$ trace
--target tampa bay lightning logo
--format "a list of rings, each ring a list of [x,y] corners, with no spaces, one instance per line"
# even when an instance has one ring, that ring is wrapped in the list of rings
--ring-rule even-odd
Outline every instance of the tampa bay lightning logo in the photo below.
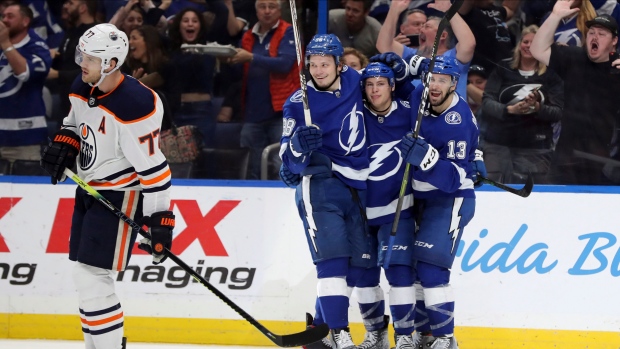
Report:
[[[351,111],[344,117],[339,135],[339,143],[342,149],[346,151],[345,155],[358,150],[365,146],[366,141],[364,119],[362,110],[357,110],[357,103],[355,103]]]
[[[461,115],[457,112],[455,111],[451,111],[445,115],[445,120],[447,124],[453,124],[451,125],[461,124],[462,120],[462,119]]]
[[[290,97],[290,101],[293,103],[301,103],[303,100],[303,92],[302,90],[298,90]]]
[[[10,64],[5,64],[0,70],[0,98],[4,98],[13,95],[19,91],[23,83],[22,81],[16,78],[13,74],[13,70]]]
[[[391,142],[383,144],[374,144],[369,147],[370,158],[371,160],[369,168],[370,174],[367,180],[377,181],[381,181],[394,175],[398,172],[401,167],[402,163],[401,151],[398,147],[400,140],[396,140]]]
[[[97,153],[95,133],[89,125],[82,123],[79,127],[81,141],[80,158],[79,165],[82,170],[87,170],[91,168],[95,162]]]

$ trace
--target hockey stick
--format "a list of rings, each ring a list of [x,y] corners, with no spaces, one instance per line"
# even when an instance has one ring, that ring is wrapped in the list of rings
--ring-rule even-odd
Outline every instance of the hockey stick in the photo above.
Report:
[[[169,258],[224,302],[238,313],[243,318],[265,335],[275,344],[281,347],[296,347],[316,342],[327,336],[329,329],[327,325],[323,324],[298,333],[283,335],[278,335],[271,332],[216,288],[178,257],[169,250],[165,248],[165,254]],[[134,221],[128,217],[92,187],[85,182],[69,169],[65,169],[64,174],[69,177],[83,189],[134,230],[142,236],[151,239],[150,234]]]
[[[419,134],[423,115],[426,110],[426,105],[430,88],[430,79],[435,65],[436,57],[441,35],[449,23],[452,18],[460,8],[465,0],[456,0],[444,15],[439,23],[436,35],[431,52],[431,58],[428,69],[428,72],[425,76],[423,84],[424,87],[420,104],[418,110],[416,122],[414,131],[413,138],[417,138]],[[384,259],[383,268],[388,269],[401,212],[410,170],[410,164],[406,163],[405,169],[397,203],[394,220],[389,238],[388,247]]]
[[[528,197],[532,191],[534,183],[532,176],[528,174],[525,185],[520,189],[516,189],[506,185],[502,183],[497,182],[487,178],[478,176],[480,182],[486,183],[524,198]]]
[[[294,38],[296,51],[297,61],[299,72],[299,76],[301,88],[305,122],[306,126],[310,126],[312,123],[310,111],[308,101],[306,79],[304,74],[303,53],[302,55],[300,33],[299,34],[298,24],[297,13],[295,0],[289,0],[290,8],[291,9],[292,23],[294,34]]]

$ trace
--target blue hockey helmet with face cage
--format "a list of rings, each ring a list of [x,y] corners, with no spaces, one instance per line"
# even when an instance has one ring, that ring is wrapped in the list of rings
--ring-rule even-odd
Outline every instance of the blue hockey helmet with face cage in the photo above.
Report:
[[[343,47],[340,41],[336,35],[332,34],[316,34],[309,43],[306,48],[305,57],[305,63],[307,67],[309,64],[309,57],[313,55],[318,55],[325,56],[330,55],[334,56],[336,65],[339,63],[340,59],[343,55],[344,51]]]
[[[458,80],[460,77],[460,71],[459,67],[460,63],[453,57],[437,56],[435,62],[432,73],[450,75],[454,80]]]
[[[366,79],[373,77],[383,77],[387,78],[389,83],[391,87],[395,86],[394,72],[390,67],[385,64],[381,62],[370,62],[363,71],[360,82],[363,90],[364,90],[364,86]]]

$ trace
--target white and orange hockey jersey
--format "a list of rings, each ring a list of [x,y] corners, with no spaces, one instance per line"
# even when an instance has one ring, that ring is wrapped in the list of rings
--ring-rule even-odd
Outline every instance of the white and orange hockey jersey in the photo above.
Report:
[[[141,190],[144,196],[143,209],[144,216],[169,209],[170,196],[171,174],[165,157],[159,147],[159,136],[163,115],[163,106],[158,94],[132,77],[123,75],[119,85],[107,94],[92,96],[94,89],[82,81],[80,75],[74,82],[70,92],[71,110],[63,122],[63,127],[72,130],[81,137],[81,148],[77,163],[78,175],[91,186],[99,190]]]

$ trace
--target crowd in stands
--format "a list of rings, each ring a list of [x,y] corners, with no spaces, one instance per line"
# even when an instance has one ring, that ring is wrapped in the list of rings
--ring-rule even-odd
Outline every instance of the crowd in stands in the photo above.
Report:
[[[191,165],[191,171],[177,171],[178,178],[277,179],[280,160],[278,155],[282,124],[282,104],[301,84],[289,1],[261,0],[0,0],[0,151],[0,173],[19,174],[18,166],[40,160],[39,149],[60,126],[69,109],[68,89],[81,72],[73,57],[79,37],[97,23],[110,22],[128,35],[130,50],[121,71],[155,90],[166,103],[166,119],[162,127],[195,125],[200,133],[201,154]],[[480,147],[484,152],[489,178],[506,183],[523,183],[529,174],[540,184],[612,184],[620,182],[620,101],[612,94],[620,84],[620,71],[614,65],[620,9],[619,0],[466,0],[443,34],[436,32],[442,15],[450,6],[450,0],[328,0],[328,32],[337,35],[346,48],[342,63],[361,71],[375,54],[391,51],[405,58],[414,54],[430,57],[435,36],[440,35],[438,54],[454,57],[463,65],[456,92],[468,101],[481,129]],[[303,47],[317,31],[318,6],[315,0],[296,0]],[[186,52],[182,44],[208,44],[233,45],[236,53],[224,56]],[[560,147],[562,164],[553,168]],[[40,174],[33,167],[22,174]],[[573,142],[583,136],[589,141]]]

